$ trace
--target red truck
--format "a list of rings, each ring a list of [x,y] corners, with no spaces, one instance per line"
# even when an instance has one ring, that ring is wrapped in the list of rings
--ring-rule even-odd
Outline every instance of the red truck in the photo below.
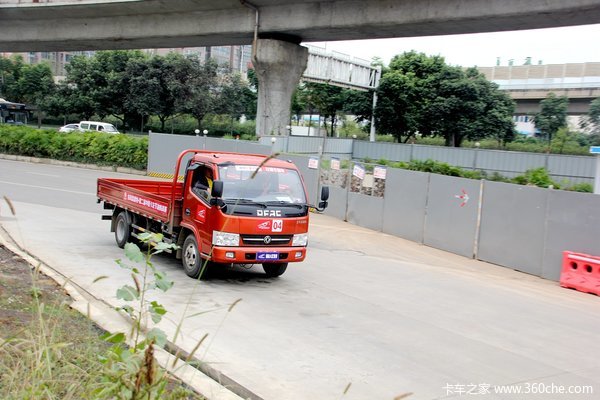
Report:
[[[260,155],[194,150],[186,150],[179,155],[172,181],[116,179],[99,178],[97,182],[98,203],[104,202],[104,208],[113,210],[112,215],[101,218],[111,220],[111,229],[120,248],[143,232],[163,233],[165,241],[179,245],[176,257],[181,259],[186,274],[195,279],[201,274],[204,259],[214,264],[261,264],[266,274],[272,277],[283,275],[289,262],[304,261],[308,239],[309,210],[312,206],[320,211],[327,207],[329,188],[323,186],[318,206],[309,205],[302,176],[292,162]],[[178,175],[182,161],[189,153],[193,153],[186,166],[183,179]]]

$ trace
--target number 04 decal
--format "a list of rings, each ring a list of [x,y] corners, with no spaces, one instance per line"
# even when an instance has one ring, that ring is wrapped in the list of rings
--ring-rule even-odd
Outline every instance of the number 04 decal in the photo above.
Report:
[[[278,220],[272,220],[272,232],[282,232],[283,228],[283,220],[276,219]]]

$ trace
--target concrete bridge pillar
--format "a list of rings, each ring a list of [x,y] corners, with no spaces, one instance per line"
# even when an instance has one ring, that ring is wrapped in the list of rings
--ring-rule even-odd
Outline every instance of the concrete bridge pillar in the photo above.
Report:
[[[256,124],[256,136],[279,135],[288,135],[289,133],[286,128],[290,123],[290,112],[292,95],[307,64],[308,58],[308,48],[293,43],[271,39],[258,39],[256,44],[254,64],[259,84]]]

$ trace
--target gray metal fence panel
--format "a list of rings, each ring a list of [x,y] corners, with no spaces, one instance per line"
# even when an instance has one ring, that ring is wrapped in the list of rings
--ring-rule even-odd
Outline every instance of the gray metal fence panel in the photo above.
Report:
[[[377,143],[362,141],[355,141],[354,146],[353,158],[358,159],[362,159],[369,158],[373,160],[384,159],[394,161],[409,161],[410,159],[412,150],[410,145],[406,145],[390,143]]]
[[[383,214],[384,212],[382,231],[387,233],[413,241],[423,243],[423,232],[429,180],[429,174],[427,173],[390,168],[387,170],[385,200]]]
[[[578,183],[582,182],[593,183],[595,172],[595,161],[594,157],[578,156],[550,155],[548,161],[548,168],[550,173],[554,179],[560,182],[563,179],[568,179],[570,183]]]
[[[329,203],[328,207],[324,212],[324,214],[343,220],[345,220],[346,212],[347,193],[346,189],[341,188],[333,186],[329,186],[330,194]]]
[[[465,168],[472,168],[474,165],[474,150],[470,149],[449,148],[445,147],[420,145],[414,145],[414,149],[412,159],[417,160],[425,160],[430,159]]]
[[[319,154],[319,149],[323,144],[323,138],[319,137],[303,137],[289,136],[288,139],[288,143],[287,147],[285,151],[290,153],[307,154]]]
[[[147,170],[149,175],[160,176],[172,175],[177,158],[182,151],[188,149],[202,149],[218,151],[226,151],[266,155],[270,153],[270,148],[253,142],[237,140],[231,140],[197,136],[177,135],[152,133],[149,134],[148,157],[148,165]],[[185,161],[179,173],[181,175],[185,166]],[[185,160],[189,159],[190,155]]]
[[[600,256],[600,195],[562,191],[550,191],[548,205],[546,238],[543,263],[542,277],[558,281],[560,275],[562,256],[562,251],[566,250]]]
[[[384,198],[376,197],[349,192],[348,207],[348,222],[360,226],[378,231],[382,231],[383,217],[383,212]]]
[[[478,213],[480,182],[475,180],[431,174],[428,193],[428,202],[425,221],[424,244],[440,249],[449,251],[467,257],[473,257]],[[465,193],[469,197],[466,203]]]
[[[530,187],[496,182],[484,181],[481,223],[477,259],[508,267],[531,274],[540,276],[542,272],[542,257],[543,253],[546,210],[549,190],[535,187]]]
[[[347,154],[349,157],[352,153],[352,146],[353,139],[337,138],[330,138],[325,142],[324,153],[325,155],[332,154]]]
[[[517,173],[522,173],[529,169],[542,167],[546,166],[546,154],[527,153],[509,152],[493,150],[476,150],[479,152],[477,156],[477,169],[497,171],[501,174],[508,172]]]
[[[301,173],[305,183],[308,196],[308,201],[313,204],[317,203],[319,199],[317,196],[318,187],[319,183],[318,170],[308,168],[308,162],[310,157],[306,156],[292,155],[286,154],[279,157],[281,159],[290,160],[297,166]]]
[[[202,138],[193,136],[177,135],[149,133],[148,156],[147,174],[151,176],[157,176],[167,178],[172,177],[176,162],[179,155],[183,150],[190,149],[202,149]],[[186,163],[184,161],[178,175],[182,175]],[[191,158],[190,154],[185,160]]]
[[[280,152],[286,152],[288,145],[288,137],[273,137],[264,136],[259,138],[258,143],[263,146],[268,146],[271,153]],[[274,138],[274,141],[271,140]]]

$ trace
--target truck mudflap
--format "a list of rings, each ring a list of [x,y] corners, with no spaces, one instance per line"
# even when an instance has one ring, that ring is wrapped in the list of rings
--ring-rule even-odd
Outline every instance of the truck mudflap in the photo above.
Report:
[[[253,247],[219,247],[213,247],[211,260],[218,263],[250,264],[275,263],[281,263],[300,262],[304,260],[306,255],[306,247],[279,247],[275,248]]]

